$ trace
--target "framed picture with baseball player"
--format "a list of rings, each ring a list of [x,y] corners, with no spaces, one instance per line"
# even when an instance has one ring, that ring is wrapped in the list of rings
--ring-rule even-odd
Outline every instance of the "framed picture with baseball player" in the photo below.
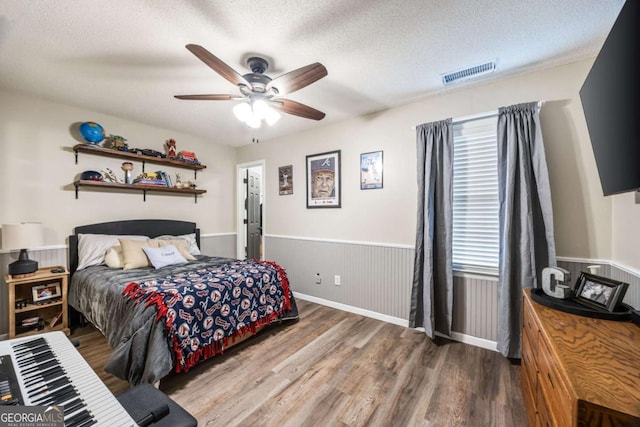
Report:
[[[293,177],[292,172],[293,166],[291,165],[279,167],[278,171],[279,191],[279,195],[288,195],[293,194]]]
[[[316,154],[306,156],[306,176],[307,198],[307,208],[341,208],[341,169],[340,158],[341,150],[334,151]]]
[[[383,188],[383,151],[375,151],[377,152],[362,153],[360,163],[360,184],[361,190],[370,189],[379,189]]]

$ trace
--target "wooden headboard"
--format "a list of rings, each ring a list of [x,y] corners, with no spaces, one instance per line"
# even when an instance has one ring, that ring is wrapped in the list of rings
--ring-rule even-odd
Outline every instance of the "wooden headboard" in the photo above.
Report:
[[[78,234],[98,234],[121,235],[143,235],[152,238],[163,235],[181,235],[195,233],[198,246],[200,246],[200,232],[195,223],[191,222],[173,220],[151,219],[145,220],[127,220],[110,222],[79,226],[74,229],[74,234],[69,236],[69,270],[72,275],[76,271],[78,264]]]

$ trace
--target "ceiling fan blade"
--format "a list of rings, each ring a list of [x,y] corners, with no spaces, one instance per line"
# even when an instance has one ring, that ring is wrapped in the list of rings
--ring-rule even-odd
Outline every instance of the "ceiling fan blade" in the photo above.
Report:
[[[279,94],[283,95],[292,93],[305,87],[326,76],[328,73],[325,67],[321,64],[317,62],[300,68],[280,76],[268,83],[266,89],[276,88]]]
[[[251,89],[251,84],[241,75],[234,70],[228,65],[211,53],[208,50],[201,46],[193,44],[189,44],[185,47],[190,51],[207,65],[231,83],[235,85],[245,85]]]
[[[325,117],[325,113],[322,112],[306,105],[298,102],[286,99],[273,99],[270,103],[274,108],[278,108],[282,112],[294,115],[305,118],[316,120],[321,120]]]
[[[236,95],[220,94],[205,94],[201,95],[174,95],[174,97],[178,99],[189,100],[231,100],[244,99],[244,97]]]

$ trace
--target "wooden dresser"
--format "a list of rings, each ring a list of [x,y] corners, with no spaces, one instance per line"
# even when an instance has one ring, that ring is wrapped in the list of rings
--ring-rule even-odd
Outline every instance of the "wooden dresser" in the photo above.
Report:
[[[529,426],[597,426],[601,427],[640,426],[640,328],[630,322],[619,322],[596,319],[570,314],[541,305],[531,299],[530,290],[525,290],[523,305],[522,378],[523,395]]]

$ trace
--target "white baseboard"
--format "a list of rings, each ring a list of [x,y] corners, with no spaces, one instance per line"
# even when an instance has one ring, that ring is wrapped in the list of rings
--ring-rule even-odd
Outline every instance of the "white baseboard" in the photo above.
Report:
[[[497,342],[469,335],[463,334],[458,332],[452,331],[452,335],[450,338],[456,341],[478,347],[497,352]]]
[[[399,318],[360,308],[312,296],[295,292],[293,292],[295,298],[315,303],[334,308],[344,311],[360,315],[404,327],[408,327],[408,321],[404,319]]]
[[[391,316],[368,310],[336,302],[313,296],[304,294],[297,292],[293,292],[295,298],[315,303],[348,312],[360,315],[389,323],[403,327],[409,328],[409,324],[408,320]],[[450,338],[437,332],[437,335],[459,342],[471,345],[493,351],[497,351],[497,342],[464,334],[457,332],[452,332]],[[424,328],[414,328],[420,330],[424,332]]]

